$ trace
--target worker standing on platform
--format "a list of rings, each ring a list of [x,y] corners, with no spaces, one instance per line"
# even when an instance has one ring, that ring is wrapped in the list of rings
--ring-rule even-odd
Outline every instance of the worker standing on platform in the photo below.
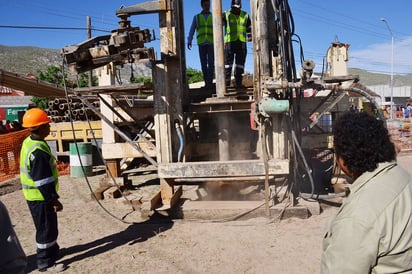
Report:
[[[57,243],[58,231],[57,212],[61,211],[63,207],[59,200],[59,196],[57,193],[59,187],[58,180],[58,172],[55,159],[51,152],[50,148],[44,140],[50,133],[50,123],[51,121],[43,110],[38,108],[31,108],[23,115],[23,127],[30,129],[31,135],[23,141],[20,157],[20,177],[24,196],[27,201],[36,229],[37,256],[36,260],[39,271],[60,272],[65,270],[64,265],[55,263],[57,259],[59,251],[59,246]]]
[[[197,35],[197,42],[198,46],[202,72],[205,83],[205,87],[209,88],[213,86],[214,59],[213,32],[213,24],[212,15],[210,12],[210,0],[201,0],[202,11],[198,14],[194,16],[190,29],[188,37],[188,49],[191,50],[192,46],[192,42],[195,31]]]
[[[252,41],[251,26],[251,21],[248,13],[242,10],[241,9],[241,0],[232,0],[230,10],[224,12],[223,19],[223,24],[225,28],[224,44],[225,64],[225,71],[226,87],[230,86],[233,62],[235,61],[235,69],[234,73],[235,79],[235,87],[242,87],[242,77],[244,70],[247,52],[247,41]]]

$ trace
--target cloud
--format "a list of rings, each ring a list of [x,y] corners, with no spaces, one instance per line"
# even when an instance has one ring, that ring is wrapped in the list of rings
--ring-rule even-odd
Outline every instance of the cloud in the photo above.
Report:
[[[376,44],[372,44],[365,48],[360,50],[353,50],[349,49],[349,58],[348,67],[354,68],[358,68],[374,72],[391,74],[391,57],[392,45],[390,41],[388,43]],[[398,40],[395,37],[394,46],[394,74],[407,74],[412,73],[412,37],[408,37]]]

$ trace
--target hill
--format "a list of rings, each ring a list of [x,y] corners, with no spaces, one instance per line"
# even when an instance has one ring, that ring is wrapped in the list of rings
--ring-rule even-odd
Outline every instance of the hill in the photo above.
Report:
[[[36,74],[38,70],[45,71],[47,67],[53,65],[58,66],[62,65],[63,61],[62,57],[60,54],[60,50],[25,46],[8,46],[0,45],[0,69],[24,75],[30,73]],[[150,68],[144,64],[135,64],[133,67],[133,72],[135,77],[150,77],[151,73]],[[131,69],[130,65],[124,65],[124,67],[120,69],[120,74],[123,79],[122,80],[127,83],[129,81],[131,73]]]
[[[52,65],[62,65],[62,59],[59,53],[59,50],[53,49],[47,49],[35,47],[25,46],[14,47],[4,46],[0,45],[0,69],[21,74],[25,74],[30,73],[36,74],[37,70],[41,70],[43,71],[45,67]]]
[[[372,73],[365,70],[363,70],[355,68],[349,68],[349,73],[353,75],[359,75],[360,82],[365,85],[367,86],[376,85],[388,85],[390,82],[390,75],[386,74]],[[406,75],[394,75],[394,86],[412,86],[412,74],[408,74]]]
[[[0,69],[21,74],[33,73],[34,75],[39,70],[44,71],[47,66],[54,65],[62,65],[62,58],[59,50],[25,46],[15,47],[17,46],[6,46],[0,45]],[[350,68],[348,73],[355,75],[359,75],[360,81],[363,84],[367,86],[376,85],[385,85],[389,84],[390,76],[386,74],[373,73],[363,70],[354,68]],[[394,86],[412,86],[412,74],[406,75],[394,75]],[[150,69],[143,64],[133,65],[133,70],[134,76],[151,77]],[[125,65],[121,72],[122,77],[126,83],[130,77],[131,70],[130,65]]]

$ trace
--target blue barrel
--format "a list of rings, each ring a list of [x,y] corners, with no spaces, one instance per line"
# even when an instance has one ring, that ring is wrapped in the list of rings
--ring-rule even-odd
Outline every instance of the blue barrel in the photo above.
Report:
[[[70,143],[70,177],[80,177],[89,176],[93,175],[92,162],[92,144],[89,142],[81,142],[77,143]]]

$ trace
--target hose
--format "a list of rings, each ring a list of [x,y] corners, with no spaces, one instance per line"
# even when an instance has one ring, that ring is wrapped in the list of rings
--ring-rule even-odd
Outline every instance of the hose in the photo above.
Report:
[[[304,193],[300,193],[300,197],[306,200],[314,199],[317,200],[319,199],[324,200],[338,198],[342,197],[346,197],[348,195],[344,192],[339,192],[341,193],[331,194],[322,194],[324,195],[318,194]]]
[[[294,130],[292,128],[292,138],[294,142],[298,152],[301,157],[303,163],[308,175],[311,186],[311,189],[310,198],[313,198],[315,188],[313,179],[310,168],[305,158],[305,156],[299,144]]]
[[[177,161],[180,162],[182,161],[182,157],[183,151],[185,145],[183,133],[181,128],[179,120],[176,119],[174,122],[176,130],[179,140],[179,145]]]
[[[267,150],[266,137],[266,124],[268,120],[269,119],[265,118],[261,125],[260,129],[261,137],[262,151],[264,164],[265,172],[265,185],[264,183],[265,189],[265,208],[266,214],[269,218],[270,214],[269,203],[270,194],[269,185],[269,158]]]

